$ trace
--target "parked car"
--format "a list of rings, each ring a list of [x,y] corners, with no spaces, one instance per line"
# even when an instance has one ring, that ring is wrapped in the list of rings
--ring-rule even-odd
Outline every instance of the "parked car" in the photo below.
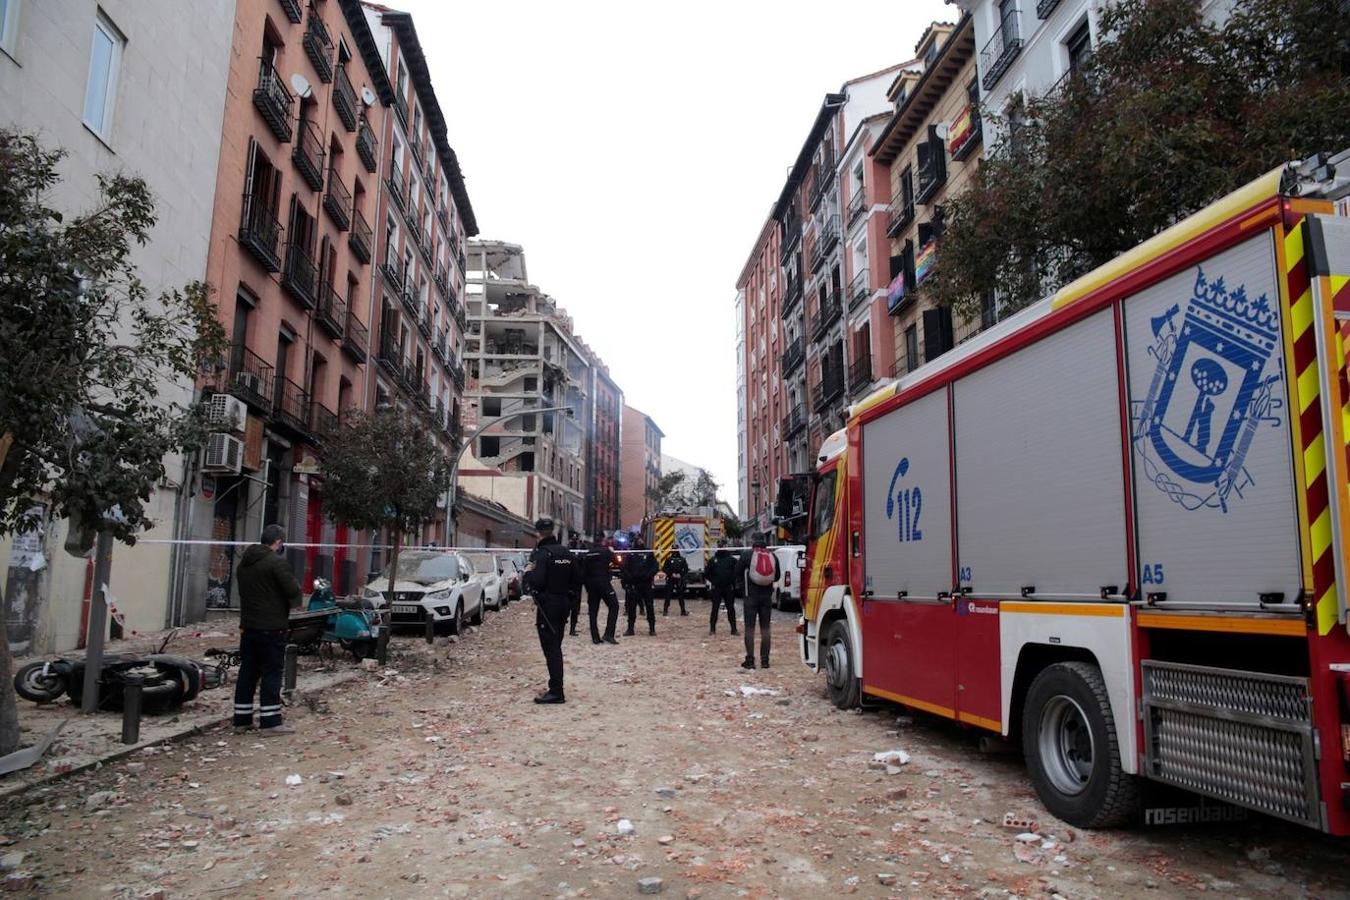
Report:
[[[801,570],[798,565],[801,555],[806,548],[802,545],[784,545],[771,548],[779,564],[780,576],[775,582],[773,604],[776,608],[786,610],[801,610],[800,583]]]
[[[483,586],[484,605],[487,609],[500,610],[507,601],[503,558],[495,554],[469,551],[466,555],[474,568],[475,576]]]
[[[388,568],[365,587],[364,597],[375,603],[389,606],[391,627],[396,629],[402,627],[424,628],[427,620],[431,618],[438,633],[460,634],[466,622],[477,625],[482,623],[484,607],[484,585],[475,575],[474,565],[463,554],[452,551],[418,550],[404,552],[399,555],[393,593],[388,592],[389,574]]]
[[[503,577],[506,587],[503,597],[504,604],[523,599],[523,570],[513,557],[508,555],[500,557],[504,572]]]

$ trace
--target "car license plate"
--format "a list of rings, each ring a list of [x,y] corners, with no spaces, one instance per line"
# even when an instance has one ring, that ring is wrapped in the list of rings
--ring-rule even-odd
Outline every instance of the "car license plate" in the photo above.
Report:
[[[416,614],[419,610],[421,608],[415,605],[403,604],[395,604],[392,611],[396,614]]]

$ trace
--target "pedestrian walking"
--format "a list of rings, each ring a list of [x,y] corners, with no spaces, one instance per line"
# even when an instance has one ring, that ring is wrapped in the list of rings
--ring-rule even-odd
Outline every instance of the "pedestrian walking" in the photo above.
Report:
[[[591,637],[594,644],[604,643],[617,644],[615,632],[619,611],[619,603],[612,586],[611,565],[615,558],[613,551],[603,544],[599,534],[593,534],[591,542],[587,545],[582,558],[583,578],[587,599]],[[608,608],[606,629],[602,638],[597,623],[599,607],[602,601]]]
[[[283,723],[281,693],[290,609],[300,607],[301,589],[289,565],[280,554],[285,542],[285,531],[279,524],[270,524],[263,529],[259,543],[248,547],[244,552],[236,573],[240,602],[240,663],[235,690],[233,724],[235,733],[245,732],[253,727],[255,692],[260,700],[258,725],[262,735],[275,736],[294,733],[294,728]]]
[[[625,603],[628,626],[625,634],[630,637],[635,634],[635,622],[639,609],[644,610],[649,626],[649,634],[655,635],[654,599],[652,585],[659,568],[655,556],[639,538],[634,541],[633,546],[623,561],[623,576],[625,584]]]
[[[732,635],[738,634],[733,596],[738,567],[738,559],[726,548],[726,541],[719,541],[719,547],[705,568],[705,574],[709,583],[711,595],[710,634],[715,634],[720,604],[724,604]]]
[[[536,521],[535,526],[539,541],[525,575],[525,580],[534,597],[536,605],[536,626],[548,671],[548,689],[534,698],[534,702],[542,704],[560,704],[565,702],[562,644],[570,597],[581,585],[581,565],[569,550],[561,544],[554,532],[553,519],[545,517]]]
[[[662,568],[667,577],[663,611],[663,616],[668,615],[672,599],[677,599],[679,604],[681,616],[688,616],[685,599],[687,581],[689,573],[689,566],[682,553],[677,549],[672,549],[669,554]]]
[[[775,555],[767,549],[767,541],[763,534],[756,534],[752,539],[752,548],[743,552],[738,565],[738,575],[744,586],[745,594],[743,605],[745,656],[742,667],[746,669],[755,669],[754,642],[757,621],[760,629],[759,659],[761,668],[769,668],[771,639],[770,630],[774,586],[782,573]]]

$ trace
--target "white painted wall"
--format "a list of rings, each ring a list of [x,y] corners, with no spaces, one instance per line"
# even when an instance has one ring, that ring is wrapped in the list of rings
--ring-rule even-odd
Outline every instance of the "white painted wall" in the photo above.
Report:
[[[133,250],[133,259],[152,296],[205,276],[235,3],[231,0],[194,0],[190,13],[176,0],[18,0],[19,16],[12,40],[0,54],[0,125],[38,133],[47,146],[64,148],[68,155],[59,167],[62,179],[52,198],[56,207],[73,212],[89,209],[98,201],[94,173],[126,170],[145,177],[156,196],[158,220],[147,246]],[[66,533],[65,523],[55,523],[46,536],[47,569],[41,575],[42,602],[31,650],[49,652],[71,648],[78,641],[86,562],[69,556],[60,548]],[[152,630],[164,627],[169,593],[169,547],[142,543],[133,548],[117,545],[109,585],[132,630]],[[106,143],[82,123],[94,22],[101,9],[127,40],[114,90],[115,103]],[[157,524],[146,538],[172,538],[183,461],[170,458],[167,471],[172,482],[155,492],[148,506]],[[190,382],[165,382],[164,395],[184,404],[192,399]],[[0,561],[9,565],[11,545],[0,541]]]

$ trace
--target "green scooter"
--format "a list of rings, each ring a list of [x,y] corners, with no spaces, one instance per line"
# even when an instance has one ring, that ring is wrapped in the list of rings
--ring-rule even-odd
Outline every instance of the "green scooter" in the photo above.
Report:
[[[327,579],[317,578],[307,606],[308,611],[333,610],[324,623],[321,641],[329,643],[337,643],[358,661],[375,656],[380,629],[386,627],[381,610],[376,608],[371,601],[362,599],[337,599]]]

